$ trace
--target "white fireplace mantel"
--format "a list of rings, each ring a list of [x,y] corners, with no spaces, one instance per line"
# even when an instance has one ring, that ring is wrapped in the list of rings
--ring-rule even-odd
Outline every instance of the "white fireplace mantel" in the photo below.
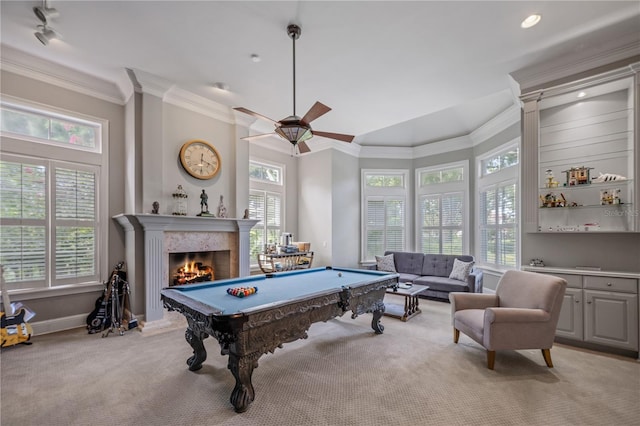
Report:
[[[240,277],[250,275],[250,246],[249,231],[259,221],[254,219],[243,219],[143,214],[120,214],[112,218],[121,225],[127,235],[126,244],[135,244],[134,232],[141,227],[144,235],[145,319],[148,322],[162,319],[164,313],[160,295],[162,288],[166,286],[165,273],[168,267],[168,260],[165,233],[172,232],[203,233],[215,233],[224,232],[237,234],[238,238],[237,269]]]

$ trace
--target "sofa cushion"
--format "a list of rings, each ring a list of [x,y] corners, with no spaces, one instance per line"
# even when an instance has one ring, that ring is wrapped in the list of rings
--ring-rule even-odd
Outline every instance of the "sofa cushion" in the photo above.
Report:
[[[421,275],[443,277],[449,277],[453,268],[453,264],[456,258],[464,262],[470,262],[474,260],[473,256],[461,255],[426,254],[425,253]]]
[[[414,281],[416,279],[420,277],[420,275],[412,274],[405,273],[399,272],[399,282],[403,282],[404,283],[408,282],[410,283]]]
[[[422,253],[408,252],[402,252],[386,251],[385,255],[393,254],[394,256],[395,267],[397,272],[402,273],[417,275],[422,275],[423,263],[424,256]]]
[[[376,262],[377,270],[382,271],[393,272],[397,272],[395,267],[394,258],[393,254],[382,256],[375,256]]]
[[[467,282],[466,281],[473,267],[474,262],[464,262],[456,258],[454,261],[452,270],[449,276],[449,278],[458,280]]]
[[[430,276],[422,276],[413,280],[414,284],[424,285],[429,286],[429,290],[435,291],[456,292],[468,292],[470,291],[468,283],[446,277]]]

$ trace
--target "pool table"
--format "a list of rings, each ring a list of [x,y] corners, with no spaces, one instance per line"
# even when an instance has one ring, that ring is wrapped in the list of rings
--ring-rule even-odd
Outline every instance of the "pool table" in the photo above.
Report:
[[[377,271],[326,267],[255,276],[165,288],[161,292],[162,303],[168,310],[180,312],[186,317],[188,326],[184,337],[193,349],[193,355],[186,360],[190,371],[200,370],[207,355],[202,340],[211,335],[219,342],[222,355],[229,355],[228,366],[236,381],[230,400],[237,412],[244,412],[254,399],[255,393],[251,380],[253,371],[258,365],[258,360],[263,353],[272,352],[283,344],[307,337],[307,332],[312,323],[329,320],[348,311],[352,312],[352,319],[363,313],[373,313],[371,326],[377,335],[384,331],[380,320],[385,309],[383,301],[387,287],[398,285],[398,274]],[[227,289],[238,287],[257,287],[258,291],[254,294],[240,298],[227,293]]]

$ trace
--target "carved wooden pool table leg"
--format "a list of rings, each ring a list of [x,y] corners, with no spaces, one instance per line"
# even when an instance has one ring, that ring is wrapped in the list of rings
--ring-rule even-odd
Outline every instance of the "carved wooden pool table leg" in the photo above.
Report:
[[[198,370],[202,367],[202,363],[206,360],[207,354],[204,346],[203,341],[208,336],[206,333],[193,330],[190,326],[185,332],[185,338],[193,350],[193,354],[187,361],[188,366],[190,371],[194,371]]]
[[[251,381],[253,369],[257,367],[257,361],[260,355],[256,354],[245,356],[239,356],[229,352],[228,367],[237,381],[230,397],[230,402],[234,407],[236,412],[241,413],[247,410],[249,406],[253,401],[255,397],[254,389]]]
[[[385,306],[383,302],[379,302],[376,306],[373,312],[373,317],[371,325],[376,334],[383,334],[384,326],[380,322],[385,310]]]

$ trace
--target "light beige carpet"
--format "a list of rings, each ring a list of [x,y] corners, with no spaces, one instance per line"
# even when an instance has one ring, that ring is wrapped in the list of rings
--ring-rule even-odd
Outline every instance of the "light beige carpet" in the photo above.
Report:
[[[373,335],[368,314],[352,320],[349,315],[312,326],[307,339],[284,345],[273,354],[263,355],[252,377],[257,397],[246,413],[236,414],[228,400],[235,382],[214,339],[207,339],[208,358],[199,372],[188,372],[185,362],[191,353],[182,328],[148,335],[134,331],[105,338],[78,330],[34,337],[32,346],[18,346],[1,351],[1,426],[44,425],[427,425],[637,425],[640,418],[640,363],[635,360],[557,345],[551,350],[555,368],[547,369],[539,350],[498,352],[495,371],[487,370],[485,351],[464,335],[456,346],[452,341],[448,303],[421,301],[423,313],[405,323],[383,316],[384,335]]]

